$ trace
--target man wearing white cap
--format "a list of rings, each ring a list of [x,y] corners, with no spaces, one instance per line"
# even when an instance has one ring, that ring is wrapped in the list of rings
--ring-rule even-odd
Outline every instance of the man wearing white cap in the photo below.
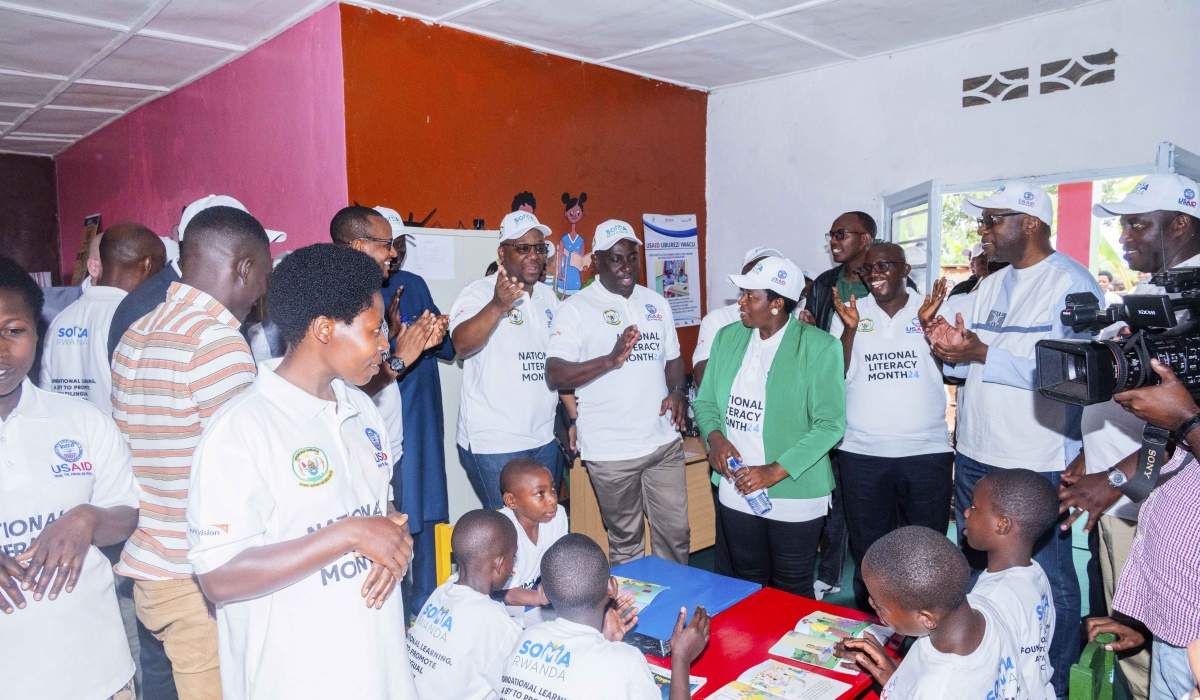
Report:
[[[1140,506],[1126,498],[1114,483],[1120,483],[1137,460],[1145,422],[1112,401],[1084,407],[1082,421],[1083,453],[1069,466],[1060,495],[1064,503],[1076,509],[1071,519],[1088,510],[1087,530],[1099,526],[1100,562],[1105,598],[1111,612],[1116,583],[1134,542]],[[1180,267],[1200,267],[1200,222],[1197,204],[1198,183],[1177,174],[1153,174],[1140,181],[1122,202],[1094,204],[1093,215],[1102,218],[1119,217],[1124,255],[1132,271],[1153,273]],[[1149,650],[1122,657],[1120,661],[1134,697],[1143,700],[1150,694]],[[1164,294],[1164,289],[1150,284],[1140,285],[1137,293]],[[1119,323],[1101,333],[1102,340],[1114,336],[1125,324]]]
[[[984,569],[986,557],[967,546],[963,534],[964,512],[972,503],[975,483],[986,474],[1000,469],[1023,468],[1041,472],[1057,489],[1065,466],[1080,452],[1080,408],[1044,398],[1036,391],[1036,342],[1043,339],[1091,338],[1062,325],[1060,317],[1067,294],[1090,292],[1099,299],[1102,291],[1087,269],[1064,254],[1056,252],[1050,242],[1054,210],[1048,194],[1030,181],[1011,181],[986,198],[966,198],[961,207],[966,214],[978,216],[983,250],[992,260],[1011,263],[1011,267],[979,282],[969,311],[956,313],[953,320],[938,316],[924,328],[934,353],[945,362],[945,374],[967,379],[959,400],[955,473],[955,512],[960,540],[974,569]],[[1080,616],[1080,590],[1072,558],[1070,531],[1058,531],[1034,553],[1034,559],[1042,566],[1050,582],[1058,619],[1073,620]],[[1057,625],[1049,652],[1056,694],[1067,696],[1070,666],[1076,659],[1080,642],[1078,625]]]
[[[609,538],[610,561],[615,565],[643,555],[644,517],[648,518],[654,555],[686,565],[689,556],[690,532],[687,515],[687,490],[681,436],[686,414],[685,371],[671,310],[665,298],[637,283],[640,272],[639,240],[628,223],[610,219],[597,227],[593,245],[598,280],[561,304],[552,325],[546,363],[546,380],[553,390],[575,390],[578,404],[578,444],[594,488]]]
[[[709,460],[719,492],[717,512],[728,540],[733,576],[812,599],[819,539],[830,507],[834,481],[829,454],[842,437],[847,422],[841,346],[831,335],[791,317],[806,281],[797,266],[781,257],[768,257],[755,264],[746,275],[730,275],[730,280],[742,290],[739,300],[741,322],[721,328],[713,344],[707,376],[693,405],[697,424],[710,447]],[[765,488],[772,507],[765,512],[751,507],[746,498]]]
[[[692,360],[695,385],[700,386],[711,347],[711,343],[719,330],[725,326],[740,320],[739,304],[735,303],[712,310],[702,319]],[[743,257],[741,274],[745,275],[760,260],[769,256],[784,257],[776,249],[764,246],[758,246],[747,251]]]
[[[173,256],[167,239],[160,237],[168,248],[166,265],[156,274],[131,291],[121,302],[114,313],[109,329],[108,344],[108,353],[110,357],[126,330],[144,315],[150,312],[166,299],[168,290],[173,283],[180,281],[182,274],[178,257],[178,245]],[[228,206],[248,213],[247,209],[240,201],[225,195],[209,195],[191,203],[183,210],[178,228],[178,239],[182,242],[188,224],[199,212],[214,206]],[[286,232],[265,230],[271,243],[278,243],[286,240]]]
[[[450,310],[450,327],[454,346],[465,363],[457,427],[458,455],[483,506],[493,511],[505,506],[500,489],[500,470],[512,459],[527,458],[544,464],[559,484],[563,464],[553,430],[558,396],[545,381],[545,361],[551,326],[560,301],[549,287],[539,283],[548,251],[545,238],[551,231],[531,213],[519,209],[506,215],[500,224],[497,273],[465,286]]]

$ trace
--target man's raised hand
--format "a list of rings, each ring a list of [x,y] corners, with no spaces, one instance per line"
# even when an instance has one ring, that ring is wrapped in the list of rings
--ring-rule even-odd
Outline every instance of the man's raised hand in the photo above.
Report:
[[[613,369],[619,369],[629,357],[641,336],[637,326],[633,325],[626,328],[618,338],[609,356],[613,363]]]
[[[505,269],[501,264],[498,269],[493,297],[491,303],[498,311],[507,312],[524,292],[524,284],[520,282],[514,277],[508,277]]]

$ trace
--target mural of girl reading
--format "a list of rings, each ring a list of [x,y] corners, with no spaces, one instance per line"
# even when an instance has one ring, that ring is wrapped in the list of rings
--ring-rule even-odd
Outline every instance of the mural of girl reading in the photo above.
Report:
[[[577,225],[584,215],[583,205],[587,200],[587,194],[582,192],[576,197],[572,197],[569,192],[563,192],[562,199],[565,209],[564,215],[571,228],[561,239],[559,262],[555,282],[555,289],[560,297],[568,297],[579,291],[583,285],[582,275],[590,266],[591,260],[590,255],[585,255],[585,240],[576,231]]]

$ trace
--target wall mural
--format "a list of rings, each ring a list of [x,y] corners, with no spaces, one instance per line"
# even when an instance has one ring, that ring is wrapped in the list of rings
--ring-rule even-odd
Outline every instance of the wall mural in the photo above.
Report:
[[[587,249],[587,237],[576,229],[584,214],[584,205],[587,201],[587,192],[582,192],[576,197],[565,191],[561,198],[564,208],[564,217],[569,228],[562,232],[563,226],[556,223],[548,217],[539,219],[541,223],[549,227],[554,233],[546,239],[551,247],[547,260],[547,267],[542,281],[552,288],[561,300],[576,293],[591,282],[591,256]],[[522,191],[513,197],[511,211],[525,211],[536,215],[537,199],[531,191]]]

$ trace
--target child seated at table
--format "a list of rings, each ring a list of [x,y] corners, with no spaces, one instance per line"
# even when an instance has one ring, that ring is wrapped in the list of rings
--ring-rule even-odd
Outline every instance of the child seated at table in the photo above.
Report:
[[[503,673],[501,698],[545,697],[566,700],[660,700],[662,696],[644,656],[632,646],[619,642],[626,631],[636,623],[636,610],[621,613],[633,601],[626,599],[621,609],[613,604],[618,585],[610,573],[607,559],[598,545],[585,535],[566,534],[546,551],[541,564],[543,589],[558,615],[557,619],[532,626],[521,635]],[[671,640],[673,678],[687,679],[691,662],[701,653],[709,638],[709,616],[703,607],[696,607],[691,622],[685,625],[686,610],[681,608]],[[688,682],[672,683],[669,700],[683,700],[691,696]]]
[[[873,543],[864,557],[861,570],[874,607],[883,622],[902,634],[919,638],[901,663],[890,657],[873,636],[839,642],[837,655],[857,664],[884,686],[880,700],[975,698],[994,700],[1026,699],[1016,667],[1017,647],[1013,633],[1005,621],[1007,614],[985,599],[967,598],[970,571],[964,554],[943,534],[921,526],[907,526],[894,531]]]
[[[541,588],[541,560],[546,551],[559,539],[568,533],[569,523],[564,511],[558,507],[557,497],[551,472],[539,462],[526,458],[518,458],[507,463],[500,472],[499,483],[505,505],[499,512],[509,518],[516,527],[518,541],[515,568],[512,576],[504,585],[503,599],[506,604],[516,606],[543,606],[549,604]]]
[[[408,656],[419,696],[482,700],[498,694],[504,666],[522,629],[506,612],[503,605],[491,599],[491,593],[500,590],[511,575],[517,548],[517,532],[511,521],[495,511],[481,509],[468,512],[459,519],[454,529],[451,544],[459,568],[457,578],[439,587],[431,594],[408,634]]]
[[[980,576],[972,591],[972,596],[985,598],[1004,611],[1008,622],[1016,633],[1019,651],[1018,668],[1030,698],[1056,698],[1052,681],[1053,669],[1048,659],[1048,651],[1055,627],[1055,608],[1048,578],[1038,563],[1032,560],[1034,542],[1058,519],[1059,499],[1050,481],[1035,472],[1025,469],[1006,469],[991,473],[980,480],[975,488],[973,502],[967,511],[964,533],[970,546],[988,554],[988,568]]]

